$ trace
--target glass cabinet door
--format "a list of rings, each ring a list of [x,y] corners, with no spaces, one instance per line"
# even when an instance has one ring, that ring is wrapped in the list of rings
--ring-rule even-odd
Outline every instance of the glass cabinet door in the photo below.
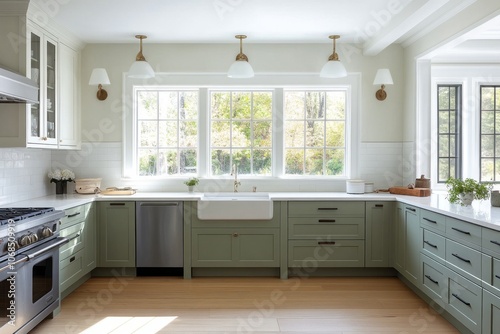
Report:
[[[41,62],[41,37],[31,32],[31,79],[37,83],[39,88],[40,88]],[[41,116],[41,105],[34,103],[30,105],[31,111],[31,124],[30,128],[31,130],[29,135],[32,137],[41,137],[41,124],[42,120]],[[39,94],[38,98],[41,104],[40,93],[40,89],[38,95]]]
[[[46,115],[46,137],[49,139],[56,139],[56,109],[57,105],[56,100],[56,47],[55,43],[48,41],[46,43],[46,93],[45,106],[47,114]]]

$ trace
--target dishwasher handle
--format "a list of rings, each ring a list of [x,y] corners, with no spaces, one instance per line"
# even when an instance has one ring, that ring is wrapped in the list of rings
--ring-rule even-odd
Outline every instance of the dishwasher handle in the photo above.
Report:
[[[143,202],[139,204],[142,207],[175,207],[179,206],[179,203],[177,202]]]

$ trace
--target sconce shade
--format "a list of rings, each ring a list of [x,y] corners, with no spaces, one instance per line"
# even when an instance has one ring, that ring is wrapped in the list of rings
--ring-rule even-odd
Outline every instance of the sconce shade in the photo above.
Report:
[[[104,86],[105,85],[110,85],[110,82],[106,69],[102,68],[94,68],[92,72],[89,81],[89,85],[98,85],[100,84]]]
[[[240,51],[236,58],[235,62],[231,65],[228,71],[227,76],[230,78],[249,78],[254,77],[254,71],[252,67],[248,62],[248,58],[242,51],[242,40],[246,38],[246,35],[237,35],[234,37],[240,40]]]
[[[103,68],[95,68],[92,72],[89,81],[89,85],[96,85],[98,86],[98,90],[96,96],[98,100],[102,101],[106,99],[108,95],[106,90],[105,90],[101,87],[104,85],[110,85],[110,81],[107,73],[105,69]]]
[[[329,57],[328,61],[322,68],[320,73],[320,77],[329,78],[339,78],[347,76],[347,72],[344,66],[340,61],[337,53],[336,52],[336,40],[341,37],[338,35],[330,35],[329,38],[333,40],[333,53]]]
[[[373,83],[375,85],[381,85],[381,88],[377,91],[375,95],[377,99],[377,100],[382,101],[386,99],[387,95],[386,91],[385,90],[385,85],[391,85],[393,84],[393,80],[389,69],[383,68],[385,69],[378,69]]]
[[[374,80],[373,85],[391,85],[393,84],[393,80],[389,69],[378,69]]]
[[[151,78],[156,76],[153,69],[150,65],[146,60],[142,52],[142,40],[148,37],[144,35],[136,35],[135,37],[140,40],[140,50],[136,56],[136,60],[131,66],[128,72],[128,77],[142,79],[146,79]]]

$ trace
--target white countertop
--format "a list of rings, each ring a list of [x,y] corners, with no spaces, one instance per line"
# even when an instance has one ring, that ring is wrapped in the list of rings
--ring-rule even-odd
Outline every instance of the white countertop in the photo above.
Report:
[[[298,201],[317,200],[360,201],[398,201],[469,222],[500,231],[500,207],[492,207],[489,200],[482,201],[474,200],[471,206],[463,207],[458,204],[450,204],[445,194],[433,194],[429,197],[417,197],[382,193],[360,194],[348,194],[340,192],[278,192],[269,194],[272,200],[279,201]],[[185,201],[197,201],[204,193],[170,192],[139,192],[133,195],[110,196],[106,195],[82,195],[78,194],[58,195],[52,195],[4,205],[4,207],[54,207],[58,210],[62,210],[94,201],[104,201],[108,200],[121,201],[152,201],[156,200]]]

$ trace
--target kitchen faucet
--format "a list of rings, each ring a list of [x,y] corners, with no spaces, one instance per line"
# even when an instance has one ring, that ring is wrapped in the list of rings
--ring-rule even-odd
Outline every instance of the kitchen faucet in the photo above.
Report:
[[[238,186],[241,185],[241,182],[238,181],[237,176],[238,172],[236,164],[233,164],[232,169],[231,176],[235,175],[234,176],[234,192],[238,192]]]

